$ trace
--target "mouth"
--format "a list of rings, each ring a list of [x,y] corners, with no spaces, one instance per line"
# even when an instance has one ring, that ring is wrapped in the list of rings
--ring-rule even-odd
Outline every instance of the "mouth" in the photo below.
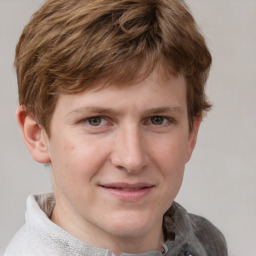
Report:
[[[142,189],[146,189],[148,187],[143,187],[139,188],[111,188],[113,189],[127,191],[138,191]]]
[[[137,191],[142,189],[146,189],[149,188],[154,187],[154,185],[146,183],[137,183],[133,184],[125,183],[111,183],[107,184],[100,185],[100,186],[108,189],[112,189],[128,191]]]
[[[151,184],[145,183],[127,184],[129,183],[111,183],[109,184],[100,185],[101,189],[102,188],[112,196],[120,200],[128,202],[133,202],[138,201],[148,196],[155,186]]]

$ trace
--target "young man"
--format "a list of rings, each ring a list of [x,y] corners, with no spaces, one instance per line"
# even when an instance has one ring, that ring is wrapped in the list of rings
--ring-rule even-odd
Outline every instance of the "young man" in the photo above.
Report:
[[[50,165],[51,169],[54,194],[49,194],[30,196],[27,201],[26,223],[11,241],[4,256],[75,255],[112,255],[227,256],[226,244],[222,234],[204,218],[189,214],[174,201],[182,182],[185,164],[189,161],[196,142],[197,133],[204,113],[211,108],[205,97],[204,87],[211,62],[211,57],[202,36],[198,31],[194,20],[184,2],[180,0],[50,0],[45,3],[26,26],[17,46],[15,63],[17,70],[20,106],[17,111],[17,118],[27,147],[36,161]]]

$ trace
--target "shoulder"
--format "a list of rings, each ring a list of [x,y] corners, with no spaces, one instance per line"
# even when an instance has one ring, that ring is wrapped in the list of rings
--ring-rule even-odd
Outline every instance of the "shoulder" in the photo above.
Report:
[[[28,227],[28,225],[24,224],[21,228],[14,236],[6,249],[4,256],[35,256],[54,255],[51,250],[52,244],[48,242],[50,238],[46,237],[43,235]]]
[[[228,255],[226,241],[221,231],[208,220],[206,218],[192,214],[188,214],[192,222],[194,227],[194,231],[195,235],[200,242],[203,246],[209,256],[214,256],[219,255],[224,256]]]
[[[8,245],[5,252],[4,256],[33,256],[50,255],[52,254],[48,254],[50,246],[49,240],[50,238],[47,232],[46,228],[46,224],[49,220],[46,213],[42,211],[38,204],[36,198],[39,196],[32,196],[32,195],[27,198],[26,207],[25,222],[21,228],[17,232],[12,239]],[[45,254],[43,253],[48,252]]]
[[[182,206],[175,202],[174,202],[164,216],[164,232],[167,243],[169,246],[170,250],[174,251],[173,250],[185,252],[189,252],[193,255],[208,256],[227,256],[227,245],[224,237],[220,230],[213,225],[210,221],[203,217],[188,213]]]
[[[25,224],[20,229],[15,235],[10,242],[7,248],[6,249],[4,256],[18,256],[29,255],[27,249],[31,248],[30,247],[28,238],[29,234],[29,232]]]

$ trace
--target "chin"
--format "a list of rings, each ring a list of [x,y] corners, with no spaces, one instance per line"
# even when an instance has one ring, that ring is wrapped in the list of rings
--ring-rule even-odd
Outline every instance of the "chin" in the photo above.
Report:
[[[162,221],[157,222],[156,219],[152,218],[152,214],[147,216],[147,215],[142,212],[140,214],[130,213],[130,212],[126,214],[122,214],[121,216],[113,216],[109,222],[109,229],[112,234],[116,236],[129,238],[139,237],[143,236],[149,232],[157,226],[162,226]]]
[[[124,225],[114,228],[116,227],[112,227],[110,232],[116,237],[130,239],[142,237],[146,235],[149,231],[149,228],[145,227],[146,226],[139,227],[135,224],[133,225]]]

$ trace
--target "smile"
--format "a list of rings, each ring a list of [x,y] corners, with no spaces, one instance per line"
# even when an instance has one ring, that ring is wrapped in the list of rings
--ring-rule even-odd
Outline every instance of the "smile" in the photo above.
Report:
[[[129,188],[114,188],[112,189],[117,189],[125,191],[138,191],[142,189],[145,189],[143,188],[133,188],[135,189]]]
[[[107,193],[113,197],[122,201],[129,202],[135,202],[141,200],[147,196],[148,196],[155,186],[153,185],[148,184],[144,183],[131,184],[123,183],[114,183],[110,184],[102,185],[100,187],[104,189]]]

